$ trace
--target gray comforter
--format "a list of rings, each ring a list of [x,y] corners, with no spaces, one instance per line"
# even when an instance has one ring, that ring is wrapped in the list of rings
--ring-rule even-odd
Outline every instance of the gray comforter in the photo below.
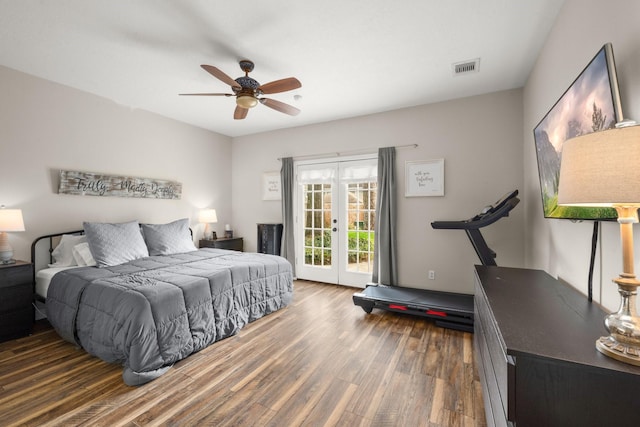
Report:
[[[197,251],[174,255],[149,257],[108,268],[85,267],[61,271],[54,276],[49,286],[46,303],[48,319],[58,333],[67,341],[78,344],[89,353],[106,361],[124,365],[123,379],[127,385],[140,385],[156,378],[164,373],[176,362],[214,342],[235,334],[246,324],[290,304],[293,294],[292,269],[288,261],[279,256],[212,249],[201,249]]]

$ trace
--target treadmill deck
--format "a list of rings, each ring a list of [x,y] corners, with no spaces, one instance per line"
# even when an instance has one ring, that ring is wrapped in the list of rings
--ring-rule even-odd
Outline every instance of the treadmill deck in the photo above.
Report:
[[[434,291],[402,287],[396,287],[369,285],[363,291],[353,295],[354,304],[362,307],[365,312],[369,313],[375,308],[421,316],[431,318],[435,320],[436,325],[465,331],[473,332],[473,295]]]

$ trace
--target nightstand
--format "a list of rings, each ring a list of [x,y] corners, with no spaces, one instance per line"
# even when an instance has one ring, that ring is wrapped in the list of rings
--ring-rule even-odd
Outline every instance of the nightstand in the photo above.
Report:
[[[243,251],[243,238],[236,237],[234,238],[219,238],[215,240],[211,240],[203,239],[199,241],[199,248],[212,248],[225,249],[239,251]]]
[[[0,342],[28,335],[31,333],[34,321],[33,294],[33,264],[22,261],[16,261],[16,264],[0,265]]]

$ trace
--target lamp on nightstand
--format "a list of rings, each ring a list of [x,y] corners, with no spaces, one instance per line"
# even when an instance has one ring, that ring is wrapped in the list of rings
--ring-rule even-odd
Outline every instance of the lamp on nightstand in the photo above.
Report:
[[[204,238],[207,239],[211,239],[215,240],[217,238],[216,233],[211,230],[210,225],[212,223],[217,223],[217,217],[215,209],[205,209],[199,212],[199,222],[207,224],[205,225]]]
[[[569,140],[563,144],[558,195],[558,204],[572,206],[613,207],[617,211],[622,243],[623,271],[618,278],[613,280],[618,286],[621,302],[618,311],[605,317],[605,326],[610,335],[596,340],[596,349],[606,355],[623,362],[640,366],[640,319],[637,314],[636,301],[637,289],[640,283],[636,278],[634,271],[633,224],[638,222],[638,208],[640,208],[640,126],[628,126],[583,135]]]
[[[13,249],[9,243],[7,232],[12,232],[25,231],[21,209],[6,209],[3,204],[0,208],[0,264],[12,264],[16,261],[12,259],[13,255]]]

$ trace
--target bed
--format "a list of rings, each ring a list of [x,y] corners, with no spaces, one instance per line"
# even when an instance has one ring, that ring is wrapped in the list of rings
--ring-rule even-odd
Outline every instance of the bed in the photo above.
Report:
[[[33,242],[32,257],[37,270],[35,279],[38,298],[44,300],[48,320],[62,338],[81,347],[89,353],[106,361],[123,365],[123,381],[129,385],[140,385],[157,378],[169,370],[174,363],[220,340],[235,334],[246,324],[287,306],[292,301],[293,291],[292,267],[284,258],[273,255],[239,252],[211,248],[197,249],[194,245],[185,219],[162,225],[139,224],[135,221],[119,224],[85,223],[83,231],[44,236]],[[39,268],[37,242],[48,241],[52,260],[43,268]]]

